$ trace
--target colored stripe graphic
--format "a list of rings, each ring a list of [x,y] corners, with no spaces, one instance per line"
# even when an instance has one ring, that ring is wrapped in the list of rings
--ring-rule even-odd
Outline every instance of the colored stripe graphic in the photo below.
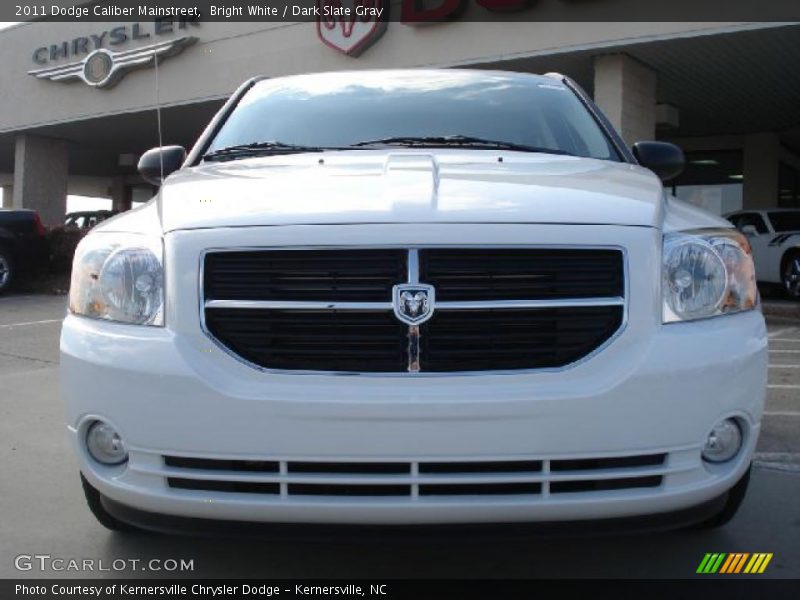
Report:
[[[733,553],[728,555],[727,559],[718,573],[725,574],[729,574],[738,573],[741,569],[746,559],[750,555],[747,553]]]
[[[735,568],[735,573],[740,573],[746,561],[749,556],[749,553],[743,553]]]
[[[756,564],[761,560],[761,555],[757,553],[754,554],[744,570],[744,573],[751,573]]]
[[[773,557],[773,553],[706,553],[696,571],[699,574],[737,574],[741,573],[750,574],[762,574]]]
[[[765,571],[766,567],[773,557],[773,553],[757,553],[753,554],[752,558],[746,567],[743,573],[760,574]]]
[[[705,569],[712,555],[708,553],[706,553],[703,559],[698,567],[696,571],[696,573],[706,573]]]
[[[718,570],[726,556],[726,553],[714,553],[712,554],[706,554],[696,572],[704,574],[712,574],[717,573]]]
[[[730,553],[720,569],[720,573],[729,573],[730,571],[731,565],[735,563],[739,559],[739,554]]]
[[[761,565],[759,572],[759,574],[764,572],[767,566],[771,560],[773,556],[773,553],[768,553],[765,558]]]

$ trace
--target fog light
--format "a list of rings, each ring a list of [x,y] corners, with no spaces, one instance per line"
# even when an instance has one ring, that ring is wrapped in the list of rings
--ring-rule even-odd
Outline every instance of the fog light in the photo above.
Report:
[[[90,426],[86,436],[86,444],[90,455],[99,462],[106,465],[118,465],[128,460],[128,453],[125,445],[117,431],[107,423],[98,421]]]
[[[705,446],[702,452],[703,459],[709,462],[718,463],[725,462],[735,457],[741,447],[743,438],[740,426],[734,419],[727,419],[716,424],[709,433]]]

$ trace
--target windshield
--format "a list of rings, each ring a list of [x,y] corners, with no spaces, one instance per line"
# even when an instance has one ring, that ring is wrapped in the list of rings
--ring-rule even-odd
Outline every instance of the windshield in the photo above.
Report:
[[[438,143],[429,142],[431,147],[453,146],[479,148],[487,146],[465,144],[465,139],[480,139],[543,151],[602,159],[619,160],[618,156],[598,124],[573,92],[558,80],[521,74],[451,70],[434,72],[429,71],[334,73],[291,77],[258,82],[242,99],[207,149],[208,154],[230,147],[271,142],[309,148],[305,151],[347,147],[367,142],[385,145],[411,145],[408,138],[440,138]],[[427,142],[422,141],[412,145],[424,148]]]
[[[776,232],[781,232],[800,231],[800,211],[781,211],[779,212],[769,212],[769,218],[775,231]]]

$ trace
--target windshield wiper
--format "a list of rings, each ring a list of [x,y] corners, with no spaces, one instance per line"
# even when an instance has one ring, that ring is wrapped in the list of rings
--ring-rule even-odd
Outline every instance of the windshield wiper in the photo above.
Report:
[[[547,153],[551,154],[572,155],[562,150],[525,145],[512,142],[492,140],[478,137],[461,135],[451,135],[449,136],[398,136],[357,142],[347,146],[311,146],[292,144],[276,141],[255,142],[230,146],[206,153],[202,158],[205,161],[222,161],[266,155],[322,152],[328,150],[365,149],[367,148],[393,146],[428,148],[438,148],[451,147]]]
[[[461,135],[450,135],[448,136],[399,136],[358,142],[350,145],[357,148],[386,146],[421,147],[435,148],[450,147],[507,150],[527,152],[535,152],[564,155],[573,155],[569,152],[557,149],[539,147],[511,142],[494,140],[471,136]]]
[[[276,154],[285,154],[302,153],[321,152],[327,150],[336,150],[345,148],[300,145],[286,143],[277,141],[264,141],[230,146],[206,153],[202,158],[205,161],[222,161],[257,156],[262,156]]]

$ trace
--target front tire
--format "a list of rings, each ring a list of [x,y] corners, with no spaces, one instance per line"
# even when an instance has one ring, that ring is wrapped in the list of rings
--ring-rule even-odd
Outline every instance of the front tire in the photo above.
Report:
[[[13,259],[9,251],[2,247],[0,247],[0,294],[6,291],[10,286],[14,278],[15,272],[15,267]]]
[[[752,463],[748,469],[742,477],[731,489],[726,492],[727,498],[724,506],[717,514],[695,525],[694,529],[713,529],[721,527],[731,521],[738,511],[745,497],[749,484],[750,476],[752,468]]]
[[[80,475],[82,486],[87,504],[90,510],[95,517],[103,526],[112,531],[121,532],[140,532],[141,530],[135,527],[117,519],[106,510],[102,503],[102,496],[98,490],[91,485],[82,473]]]
[[[785,293],[791,298],[796,300],[800,300],[800,250],[791,250],[784,259],[781,272],[782,282]]]

